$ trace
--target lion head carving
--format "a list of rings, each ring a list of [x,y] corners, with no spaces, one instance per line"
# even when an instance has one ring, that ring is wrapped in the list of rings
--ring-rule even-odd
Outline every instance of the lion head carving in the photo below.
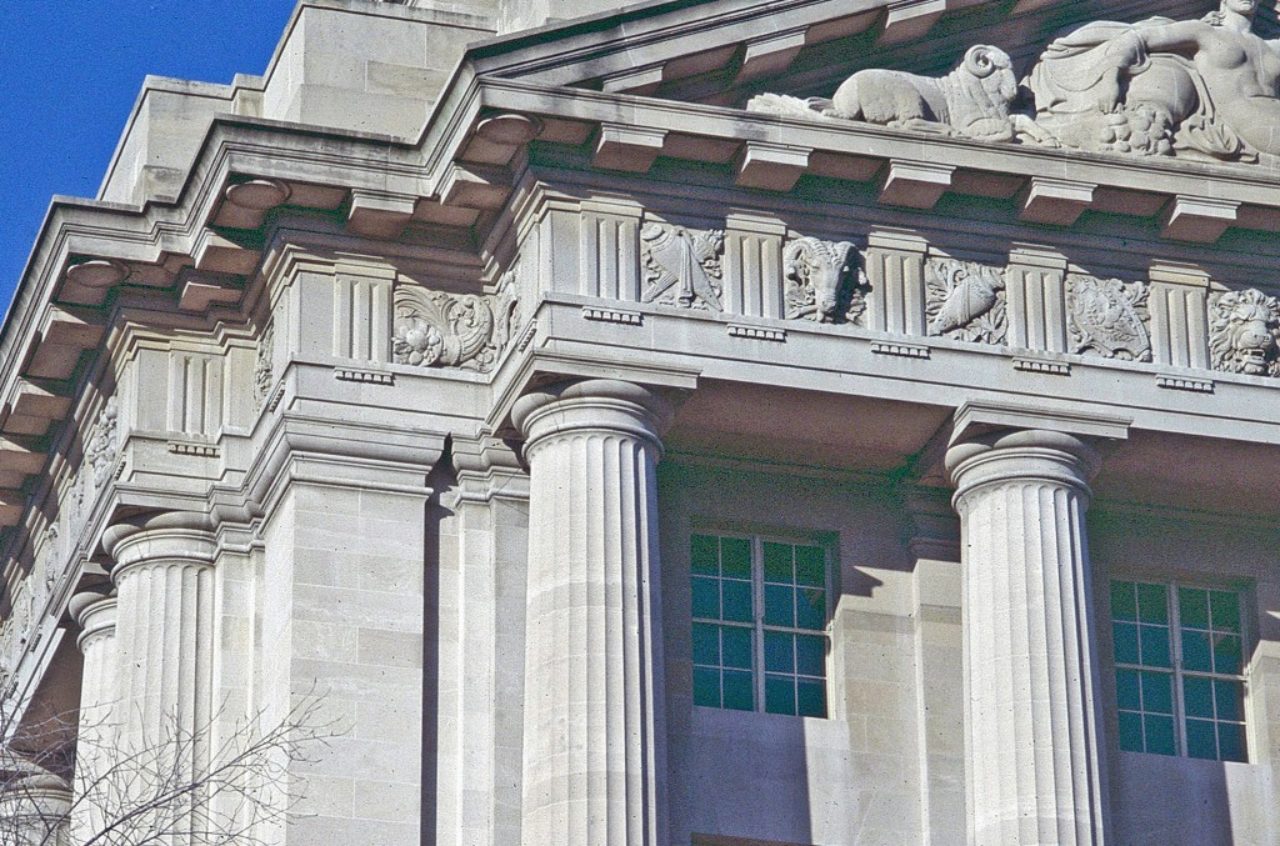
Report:
[[[1213,367],[1221,371],[1254,375],[1280,375],[1280,350],[1276,342],[1280,335],[1280,301],[1255,289],[1222,293],[1211,301],[1209,318],[1210,328],[1209,344]]]

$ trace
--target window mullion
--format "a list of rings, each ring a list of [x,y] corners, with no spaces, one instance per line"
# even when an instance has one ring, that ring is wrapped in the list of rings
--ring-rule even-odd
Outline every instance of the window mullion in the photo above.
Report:
[[[1168,606],[1168,617],[1170,624],[1171,651],[1173,660],[1174,715],[1177,725],[1178,754],[1186,757],[1188,747],[1186,731],[1183,673],[1182,642],[1181,626],[1177,584],[1169,584],[1166,589]]]

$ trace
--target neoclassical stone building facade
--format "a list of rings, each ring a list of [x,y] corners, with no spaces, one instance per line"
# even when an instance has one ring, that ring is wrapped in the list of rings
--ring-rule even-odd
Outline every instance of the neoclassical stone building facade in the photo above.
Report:
[[[200,739],[174,766],[197,776],[246,723],[265,728],[313,694],[336,732],[324,754],[284,763],[293,814],[251,832],[266,843],[645,846],[1030,846],[1034,844],[1271,844],[1280,823],[1280,57],[1273,9],[1249,0],[767,0],[670,0],[617,9],[593,2],[301,0],[267,72],[226,86],[148,79],[96,200],[58,199],[42,231],[0,337],[0,649],[6,729],[19,739],[41,715],[77,714],[80,742],[57,772],[21,768],[43,750],[27,736],[2,761],[46,808],[66,808],[89,790],[84,774],[168,729]],[[77,803],[65,837],[83,841],[100,821],[93,802]],[[205,843],[195,825],[169,833],[172,843]]]

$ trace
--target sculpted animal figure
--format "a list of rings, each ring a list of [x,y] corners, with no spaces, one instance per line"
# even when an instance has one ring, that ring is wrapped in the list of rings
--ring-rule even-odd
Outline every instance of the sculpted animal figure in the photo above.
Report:
[[[1022,136],[1038,143],[1053,144],[1052,138],[1026,115],[1012,114],[1012,106],[1018,94],[1018,85],[1009,56],[998,47],[979,45],[969,49],[959,67],[946,77],[930,78],[895,70],[867,69],[855,73],[840,86],[824,113],[829,116],[890,126],[957,134],[988,141],[1008,141]]]
[[[784,263],[787,285],[787,318],[805,317],[823,323],[835,323],[845,317],[855,278],[861,276],[857,252],[850,242],[834,243],[811,237],[801,237],[789,243],[784,252]]]
[[[1214,368],[1222,371],[1255,375],[1280,375],[1277,340],[1280,335],[1280,303],[1255,289],[1223,293],[1213,302],[1210,309],[1210,352]]]

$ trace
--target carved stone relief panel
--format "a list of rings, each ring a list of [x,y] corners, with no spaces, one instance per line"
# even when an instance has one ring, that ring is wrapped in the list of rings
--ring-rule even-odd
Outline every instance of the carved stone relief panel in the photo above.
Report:
[[[422,367],[455,367],[484,371],[491,369],[501,349],[510,341],[516,315],[516,298],[512,275],[508,274],[498,295],[453,294],[407,285],[395,287],[392,353],[394,363]]]
[[[274,350],[274,321],[267,325],[258,343],[254,372],[254,385],[256,406],[260,408],[265,402],[274,380],[273,358]]]
[[[99,412],[90,437],[85,442],[83,467],[89,468],[94,487],[101,487],[110,477],[111,469],[118,455],[118,406],[115,396],[109,398]]]
[[[1254,288],[1213,294],[1209,300],[1209,347],[1213,369],[1226,372],[1266,376],[1280,376],[1280,301]]]
[[[1072,352],[1099,355],[1104,357],[1146,362],[1152,360],[1152,348],[1148,328],[1149,316],[1147,311],[1148,287],[1143,281],[1126,283],[1118,279],[1102,279],[1081,274],[1070,274],[1066,281],[1067,312],[1070,348]]]
[[[1005,343],[1007,332],[1005,282],[1003,270],[980,264],[948,258],[930,258],[925,266],[926,310],[928,321],[928,334],[951,337],[959,340],[998,345]]]
[[[643,302],[704,309],[715,312],[722,312],[722,255],[724,247],[724,230],[694,230],[650,221],[640,229],[643,287],[640,298]]]
[[[786,319],[805,319],[822,323],[847,323],[863,325],[867,306],[865,293],[869,285],[858,250],[850,241],[833,242],[805,236],[791,241],[784,248],[785,314]]]

